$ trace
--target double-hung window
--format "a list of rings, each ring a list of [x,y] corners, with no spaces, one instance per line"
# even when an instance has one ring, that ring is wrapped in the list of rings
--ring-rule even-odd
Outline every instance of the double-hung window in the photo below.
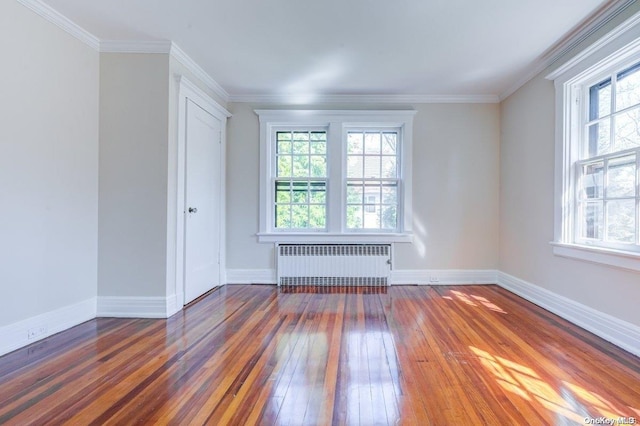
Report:
[[[324,111],[258,110],[261,132],[261,200],[259,240],[263,242],[366,242],[370,241],[397,242],[411,240],[411,144],[413,111]]]
[[[583,95],[585,99],[584,126],[577,160],[575,166],[577,176],[576,195],[576,221],[575,242],[618,249],[635,251],[640,250],[638,216],[640,195],[638,188],[638,163],[640,159],[640,62],[631,66],[612,73],[602,80],[592,85],[585,85]]]
[[[286,129],[284,130],[275,130],[275,155],[273,183],[275,194],[273,205],[273,221],[276,229],[285,230],[326,230],[327,215],[327,131],[323,129],[309,129],[299,130]]]
[[[616,50],[611,47],[584,59],[582,63],[573,63],[548,77],[556,80],[557,130],[557,163],[555,232],[554,253],[561,255],[640,271],[640,40]]]

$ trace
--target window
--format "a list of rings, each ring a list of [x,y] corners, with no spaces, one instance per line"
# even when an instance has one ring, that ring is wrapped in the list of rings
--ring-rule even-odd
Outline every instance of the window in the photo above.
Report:
[[[261,128],[261,204],[259,242],[329,242],[334,241],[357,242],[377,241],[390,242],[411,240],[411,161],[410,157],[413,111],[314,111],[258,110]]]
[[[274,224],[276,229],[285,229],[289,230],[300,229],[315,230],[326,229],[327,215],[326,207],[327,169],[327,130],[275,131],[276,154],[274,187],[275,193],[274,214]]]
[[[589,55],[585,55],[577,62],[571,62],[547,78],[555,78],[558,119],[557,164],[555,233],[554,252],[559,255],[612,265],[640,271],[640,39],[626,46],[615,40],[609,45],[600,46]]]
[[[586,101],[583,123],[584,129],[580,142],[578,157],[575,166],[577,178],[576,193],[576,219],[575,240],[580,243],[626,250],[638,251],[640,247],[639,238],[638,214],[640,197],[638,189],[638,162],[640,158],[640,64],[635,64],[620,71],[614,72],[602,81],[584,88],[584,97]]]
[[[347,199],[346,209],[348,229],[374,229],[395,230],[397,226],[398,198],[398,190],[401,180],[398,174],[398,132],[385,130],[376,131],[368,130],[348,130],[347,135]]]

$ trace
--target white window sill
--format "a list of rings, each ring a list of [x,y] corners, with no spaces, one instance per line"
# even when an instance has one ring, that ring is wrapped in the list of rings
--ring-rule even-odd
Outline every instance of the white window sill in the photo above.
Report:
[[[355,244],[378,243],[409,243],[413,242],[413,234],[368,233],[336,234],[321,233],[257,233],[259,243],[346,243]]]
[[[551,242],[554,255],[596,263],[603,264],[629,270],[640,272],[640,253],[630,252],[582,245]]]

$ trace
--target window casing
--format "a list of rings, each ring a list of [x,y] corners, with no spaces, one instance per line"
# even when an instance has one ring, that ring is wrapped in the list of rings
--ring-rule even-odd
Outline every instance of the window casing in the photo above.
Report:
[[[610,40],[584,52],[576,59],[569,61],[547,77],[556,81],[556,169],[554,254],[558,255],[640,271],[640,36],[629,43],[627,36],[622,32]],[[640,27],[630,27],[629,31],[640,33]]]
[[[260,242],[394,242],[411,241],[411,160],[407,153],[411,152],[412,121],[415,111],[316,111],[256,110],[260,118],[261,158],[260,229],[258,236]]]

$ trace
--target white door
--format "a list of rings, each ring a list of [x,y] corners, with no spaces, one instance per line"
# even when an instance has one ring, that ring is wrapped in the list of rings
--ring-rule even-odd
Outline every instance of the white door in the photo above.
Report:
[[[186,140],[185,219],[184,287],[186,304],[220,284],[220,231],[221,213],[220,209],[221,179],[221,121],[190,100],[187,100],[186,111]]]

